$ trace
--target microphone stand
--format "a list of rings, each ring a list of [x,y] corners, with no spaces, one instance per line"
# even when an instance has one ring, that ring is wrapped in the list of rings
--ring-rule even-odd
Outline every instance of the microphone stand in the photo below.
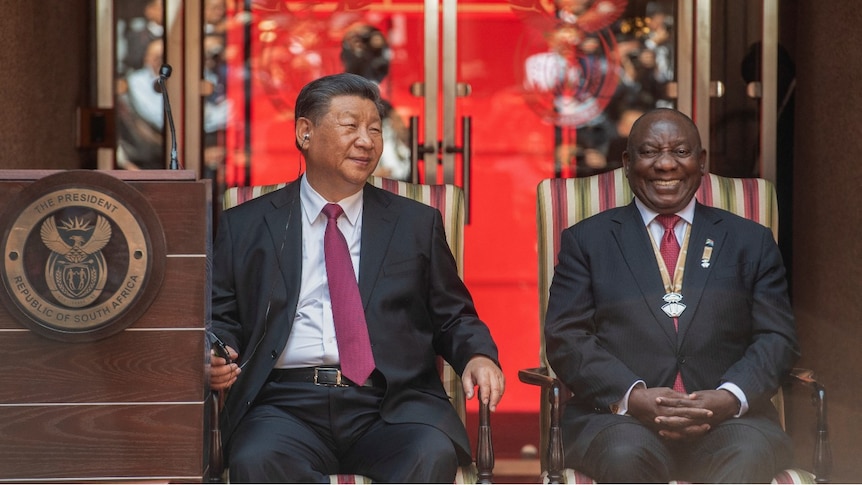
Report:
[[[160,69],[158,81],[161,93],[163,97],[166,116],[169,124],[171,139],[170,163],[169,168],[172,170],[178,170],[179,166],[177,154],[177,146],[175,128],[168,93],[166,87],[166,79],[172,74],[172,67],[167,64],[163,64]]]

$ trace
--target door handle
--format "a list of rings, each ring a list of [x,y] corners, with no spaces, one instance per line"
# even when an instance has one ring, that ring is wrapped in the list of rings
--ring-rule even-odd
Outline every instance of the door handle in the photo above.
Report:
[[[710,97],[717,98],[721,98],[725,93],[725,84],[721,81],[711,81],[709,89],[710,91]]]
[[[411,183],[419,183],[419,170],[418,161],[424,158],[424,154],[432,154],[437,151],[435,146],[427,146],[419,141],[419,116],[411,116],[409,119],[410,143],[411,169]]]
[[[458,82],[455,86],[455,93],[456,97],[466,97],[472,95],[472,86],[468,83]],[[419,82],[413,82],[410,87],[410,93],[415,97],[423,97],[425,94],[425,83]]]
[[[444,148],[447,153],[461,154],[462,164],[462,187],[465,197],[465,223],[469,225],[471,218],[471,183],[472,143],[472,116],[461,116],[462,144],[460,147],[456,146],[448,146]]]
[[[754,99],[758,99],[762,98],[763,91],[762,88],[762,84],[758,81],[753,81],[746,84],[746,94],[749,98]]]
[[[423,158],[425,154],[432,154],[436,152],[435,163],[442,163],[442,153],[453,154],[460,154],[462,161],[461,171],[462,179],[462,188],[465,198],[465,223],[469,224],[471,215],[472,157],[472,116],[461,116],[461,122],[462,142],[461,146],[453,145],[444,147],[443,142],[439,140],[432,146],[419,141],[419,116],[411,116],[409,119],[412,183],[419,183],[419,176],[418,161]],[[434,183],[437,181],[423,181],[427,183]]]

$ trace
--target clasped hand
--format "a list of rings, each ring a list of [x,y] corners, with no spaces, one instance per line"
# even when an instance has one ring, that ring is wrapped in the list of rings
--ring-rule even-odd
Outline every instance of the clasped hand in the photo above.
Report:
[[[736,414],[739,409],[739,403],[733,394],[725,390],[708,390],[698,391],[688,394],[681,393],[665,387],[655,388],[637,387],[630,393],[628,413],[655,431],[662,437],[669,440],[682,441],[693,439],[702,436],[715,426]]]

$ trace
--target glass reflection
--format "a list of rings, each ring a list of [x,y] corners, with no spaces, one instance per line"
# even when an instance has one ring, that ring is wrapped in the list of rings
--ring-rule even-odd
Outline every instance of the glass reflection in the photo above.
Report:
[[[393,126],[400,127],[409,116],[421,112],[421,99],[409,96],[410,83],[418,81],[422,70],[421,12],[403,5],[362,2],[323,2],[272,0],[205,0],[205,77],[211,87],[205,106],[205,172],[229,186],[284,181],[303,170],[293,145],[292,103],[302,85],[323,75],[351,69],[369,71],[393,106]],[[668,95],[668,85],[674,81],[674,0],[510,0],[508,16],[514,14],[520,24],[513,32],[519,45],[515,52],[486,52],[489,56],[513,58],[521,99],[548,129],[548,141],[553,145],[554,175],[564,177],[589,175],[619,167],[631,122],[649,108],[675,105]],[[387,144],[401,157],[407,134],[395,127],[395,142]],[[472,64],[459,66],[463,79],[470,76]],[[389,168],[390,177],[403,178],[399,168]]]
[[[224,167],[226,154],[225,145],[225,131],[228,120],[232,117],[231,102],[227,96],[227,77],[228,73],[227,54],[227,32],[228,28],[227,5],[226,0],[204,0],[203,8],[202,62],[203,89],[203,157],[202,177],[215,180],[214,187],[219,194],[224,184]]]
[[[387,38],[381,30],[371,25],[363,23],[356,23],[347,29],[342,39],[340,57],[344,71],[362,76],[379,84],[385,80],[389,73],[392,54]],[[383,124],[384,149],[374,175],[398,180],[411,181],[411,163],[409,143],[409,131],[403,120],[389,100],[384,97],[385,110]]]
[[[294,178],[302,169],[293,139],[293,103],[302,86],[321,76],[346,71],[356,72],[378,83],[389,110],[384,131],[387,137],[385,153],[377,174],[405,180],[410,177],[408,131],[403,120],[413,112],[404,113],[400,102],[391,97],[394,83],[398,82],[399,98],[409,97],[408,82],[415,81],[421,65],[421,59],[414,57],[406,68],[407,54],[404,49],[405,29],[402,13],[386,14],[373,11],[367,2],[331,2],[260,0],[242,2],[221,0],[224,7],[224,42],[220,62],[227,67],[221,80],[226,89],[225,105],[219,105],[226,122],[208,151],[214,156],[204,156],[212,172],[217,172],[226,186],[274,183]],[[410,72],[410,78],[393,79],[393,72]],[[414,98],[409,101],[418,106],[422,100]],[[421,13],[414,17],[421,22]]]
[[[542,120],[553,125],[555,176],[586,176],[620,167],[631,122],[650,108],[674,105],[667,95],[667,86],[674,78],[673,6],[671,1],[581,0],[557,0],[551,4],[511,0],[513,10],[525,24],[523,62],[524,98]]]
[[[118,168],[133,169],[159,169],[166,168],[163,130],[164,126],[163,101],[160,92],[156,90],[155,85],[164,56],[164,6],[162,0],[132,0],[124,2],[115,2],[116,22],[116,84],[115,88],[118,141],[116,159]]]

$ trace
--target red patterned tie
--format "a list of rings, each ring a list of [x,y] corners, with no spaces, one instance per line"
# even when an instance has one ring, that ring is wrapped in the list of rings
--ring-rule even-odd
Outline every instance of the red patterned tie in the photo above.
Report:
[[[660,223],[665,231],[660,246],[660,252],[663,258],[669,274],[670,278],[673,279],[675,269],[680,251],[680,247],[675,235],[674,230],[675,226],[680,219],[680,216],[673,214],[660,214],[656,217],[656,221]]]
[[[673,214],[660,214],[655,218],[663,227],[665,231],[660,244],[660,252],[663,258],[670,277],[672,281],[680,251],[680,247],[674,231],[675,226],[681,218],[677,215]],[[686,392],[682,381],[681,375],[678,371],[673,386],[674,390],[680,392]],[[678,330],[678,318],[673,316],[674,327]]]
[[[343,375],[355,383],[361,385],[366,381],[375,367],[364,312],[352,262],[346,240],[337,226],[337,219],[344,211],[338,204],[327,204],[322,211],[327,218],[327,224],[324,236],[325,263],[337,342]]]

